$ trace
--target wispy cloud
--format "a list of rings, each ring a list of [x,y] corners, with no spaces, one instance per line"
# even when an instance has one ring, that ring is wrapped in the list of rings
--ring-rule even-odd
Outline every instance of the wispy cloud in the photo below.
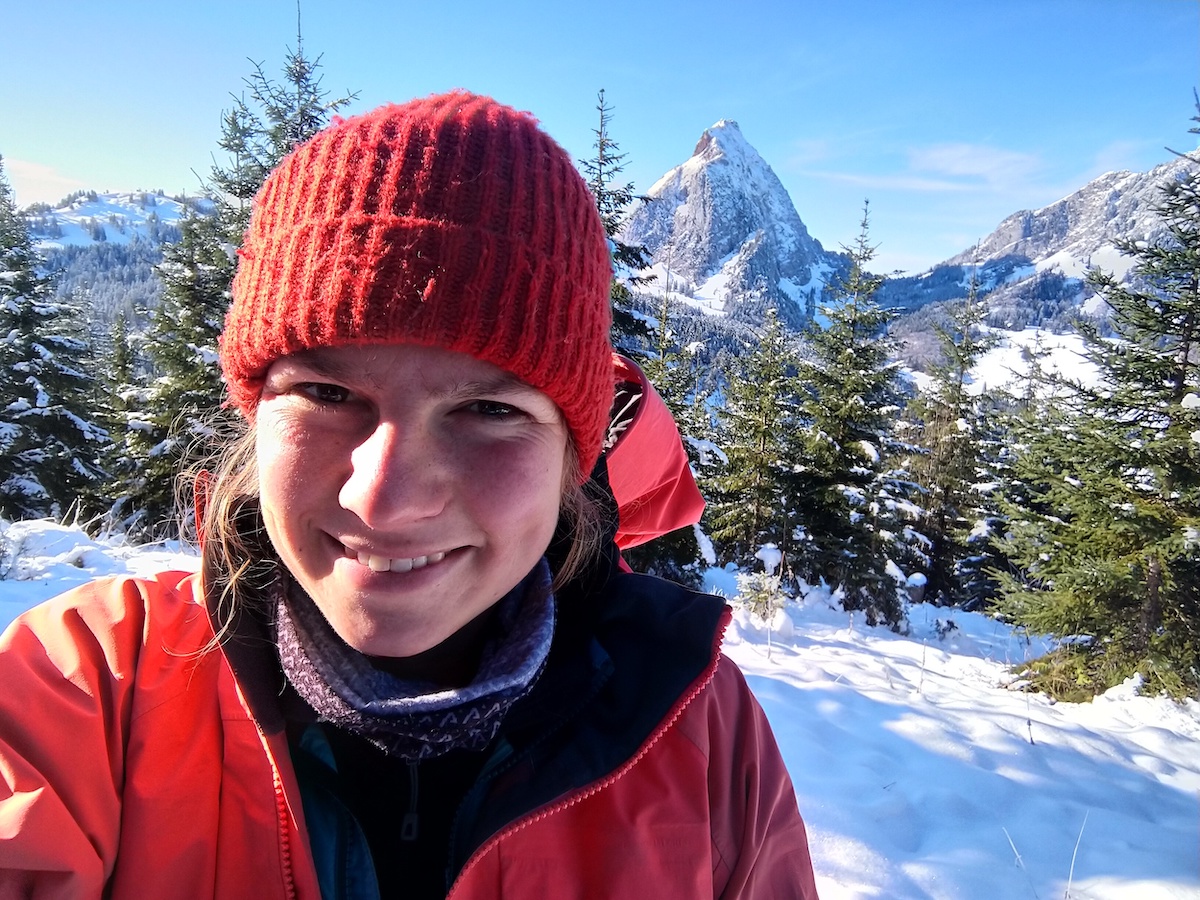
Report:
[[[899,156],[890,156],[891,164],[875,162],[872,167],[854,170],[825,168],[817,168],[817,164],[837,158],[837,153],[820,140],[797,144],[787,168],[808,176],[874,190],[898,191],[929,194],[982,193],[1005,195],[1025,193],[1044,178],[1045,163],[1039,156],[979,144],[951,143],[909,148]]]
[[[8,157],[3,157],[3,166],[14,192],[18,205],[25,206],[38,202],[52,203],[61,199],[71,192],[85,187],[84,183],[78,180],[61,174],[51,166]]]
[[[908,151],[909,168],[913,171],[927,173],[960,183],[969,188],[984,188],[994,190],[1006,190],[1015,185],[1024,185],[1038,178],[1044,167],[1042,160],[1034,155],[983,145],[959,142],[912,148]]]
[[[805,174],[809,176],[871,189],[939,193],[959,192],[972,189],[972,185],[957,181],[924,177],[912,174],[881,174],[858,172],[808,170]]]

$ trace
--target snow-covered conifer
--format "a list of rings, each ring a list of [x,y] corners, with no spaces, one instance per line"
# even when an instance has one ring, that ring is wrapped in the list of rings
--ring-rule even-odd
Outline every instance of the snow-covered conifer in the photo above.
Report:
[[[621,152],[610,131],[613,108],[606,100],[605,92],[602,88],[597,95],[598,124],[595,130],[594,155],[578,163],[593,195],[612,248],[614,275],[610,297],[612,304],[614,345],[632,355],[639,355],[639,345],[649,336],[645,326],[630,310],[631,288],[646,284],[652,276],[641,274],[651,266],[647,251],[642,245],[626,243],[619,238],[635,202],[641,199],[635,194],[633,182],[621,183],[617,180],[624,168],[627,154]]]
[[[796,350],[775,309],[769,309],[759,343],[739,361],[737,370],[727,373],[724,402],[717,412],[718,443],[728,461],[709,483],[711,487],[706,520],[721,559],[751,565],[758,547],[771,542],[779,548],[789,566],[796,535],[797,415],[799,384],[795,373]]]
[[[812,584],[821,580],[841,588],[846,609],[865,609],[869,621],[897,625],[904,619],[903,598],[897,577],[897,566],[919,552],[920,538],[912,528],[914,487],[903,466],[894,427],[901,406],[896,365],[887,327],[896,314],[879,306],[875,296],[883,280],[865,270],[875,251],[869,242],[869,220],[865,206],[860,233],[854,246],[846,248],[851,260],[849,272],[833,287],[820,313],[827,324],[814,323],[808,333],[808,353],[800,363],[799,376],[804,388],[799,408],[804,427],[793,505],[804,540],[797,545],[796,571]]]
[[[92,380],[88,372],[89,347],[84,338],[78,310],[69,298],[55,298],[51,279],[39,272],[41,262],[19,213],[0,161],[0,516],[11,519],[67,515],[90,486],[102,477],[97,461],[108,435],[94,420],[90,410]]]
[[[1200,158],[1191,169],[1163,184],[1159,214],[1166,228],[1158,239],[1119,241],[1119,248],[1133,259],[1135,280],[1127,285],[1101,270],[1090,273],[1087,283],[1108,305],[1114,339],[1102,338],[1094,328],[1083,327],[1090,358],[1101,374],[1098,387],[1075,384],[1070,394],[1036,409],[1037,427],[1028,427],[1014,465],[1022,490],[1021,504],[1011,504],[1003,548],[1018,571],[1002,578],[1003,612],[1019,623],[1055,634],[1077,636],[1038,666],[1038,683],[1049,689],[1100,691],[1139,671],[1151,688],[1191,694],[1200,688],[1200,224]]]
[[[988,500],[990,493],[984,478],[984,445],[993,430],[992,400],[970,390],[970,372],[980,358],[994,343],[994,339],[982,326],[987,313],[978,299],[976,278],[972,274],[967,300],[947,306],[945,320],[934,325],[941,353],[940,360],[931,367],[929,383],[906,409],[917,431],[914,441],[922,451],[913,458],[913,475],[924,491],[920,522],[923,534],[928,538],[925,600],[944,605],[973,605],[988,601],[996,588],[985,569],[993,563],[988,536],[996,523],[996,511]]]

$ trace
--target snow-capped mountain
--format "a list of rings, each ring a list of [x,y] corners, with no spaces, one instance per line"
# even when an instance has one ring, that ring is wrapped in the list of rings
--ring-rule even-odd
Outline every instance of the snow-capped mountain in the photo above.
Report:
[[[1093,313],[1083,280],[1089,269],[1096,266],[1122,279],[1129,275],[1134,261],[1116,250],[1116,239],[1154,239],[1166,229],[1155,211],[1162,200],[1161,185],[1196,168],[1195,155],[1173,159],[1145,173],[1111,172],[1101,175],[1077,191],[1041,209],[1019,211],[1007,217],[981,242],[918,276],[890,280],[884,294],[890,304],[913,310],[934,301],[964,297],[973,269],[977,272],[980,290],[987,295],[993,323],[1015,328],[1040,324],[1066,325],[1079,307]]]
[[[99,242],[127,244],[139,238],[157,244],[178,239],[178,226],[193,201],[167,197],[160,193],[144,191],[99,194],[93,191],[81,191],[71,195],[55,207],[40,203],[23,211],[33,238],[43,251],[73,247],[86,247]]]
[[[1039,271],[1054,269],[1069,277],[1083,277],[1094,264],[1122,275],[1130,268],[1128,258],[1116,253],[1114,243],[1117,238],[1149,237],[1163,229],[1155,210],[1162,184],[1194,163],[1182,158],[1159,166],[1147,173],[1109,172],[1097,178],[1069,196],[1041,209],[1014,213],[1002,221],[995,231],[974,247],[946,261],[948,265],[971,265],[975,256],[990,260],[1016,257],[1027,260]]]
[[[672,294],[708,312],[758,319],[764,306],[776,305],[784,318],[797,325],[810,317],[830,273],[844,267],[844,256],[828,252],[811,237],[777,175],[743,136],[736,122],[723,119],[704,132],[690,158],[661,177],[647,192],[649,200],[632,215],[622,235],[623,241],[646,246],[654,263],[653,291],[662,291],[669,271]]]

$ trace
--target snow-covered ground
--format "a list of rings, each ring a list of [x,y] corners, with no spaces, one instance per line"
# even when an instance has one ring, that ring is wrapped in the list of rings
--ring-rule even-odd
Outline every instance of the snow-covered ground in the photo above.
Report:
[[[1030,372],[1031,361],[1036,358],[1043,372],[1094,386],[1098,381],[1098,369],[1086,358],[1087,348],[1082,336],[1075,332],[1057,333],[1036,328],[1027,328],[1020,331],[990,329],[995,345],[981,356],[971,370],[968,391],[973,394],[993,394],[1001,390],[1015,390],[1021,379]],[[920,390],[926,390],[931,377],[921,372],[908,372]]]
[[[1045,641],[1013,631],[985,616],[918,606],[911,608],[908,636],[872,627],[836,608],[825,591],[816,589],[778,613],[768,642],[767,628],[740,610],[726,636],[726,651],[746,672],[776,731],[807,822],[822,900],[865,898],[965,900],[1159,900],[1200,897],[1200,704],[1137,696],[1128,684],[1088,704],[1069,704],[1022,692],[1010,667],[1043,651]],[[177,546],[142,548],[100,545],[75,529],[41,522],[15,524],[3,532],[17,559],[0,577],[0,625],[42,600],[96,576],[119,572],[147,573],[170,567],[196,568],[197,559]],[[737,585],[732,572],[710,571],[709,587],[733,596]]]
[[[137,237],[148,238],[151,234],[150,219],[155,218],[160,225],[177,226],[186,214],[185,206],[179,200],[148,191],[76,195],[70,202],[33,216],[33,237],[41,251],[70,246],[86,246],[96,243],[102,230],[104,242],[125,244]],[[207,201],[191,201],[203,205]],[[46,233],[48,227],[54,233]]]

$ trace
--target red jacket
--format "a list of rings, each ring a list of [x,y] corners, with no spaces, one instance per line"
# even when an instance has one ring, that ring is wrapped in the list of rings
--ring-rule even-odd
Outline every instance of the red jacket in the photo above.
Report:
[[[252,670],[270,655],[250,653],[236,666],[216,643],[201,597],[200,577],[169,573],[152,580],[103,580],[78,588],[21,616],[0,641],[0,898],[221,898],[318,900],[319,892],[283,725],[249,698],[263,682]],[[806,840],[789,780],[765,719],[736,667],[714,655],[628,755],[606,772],[501,825],[471,853],[449,895],[455,899],[653,897],[657,900],[694,900],[699,897],[816,898]],[[617,576],[642,607],[667,583],[638,576]],[[663,622],[685,629],[670,606]],[[626,641],[623,625],[609,644]]]

